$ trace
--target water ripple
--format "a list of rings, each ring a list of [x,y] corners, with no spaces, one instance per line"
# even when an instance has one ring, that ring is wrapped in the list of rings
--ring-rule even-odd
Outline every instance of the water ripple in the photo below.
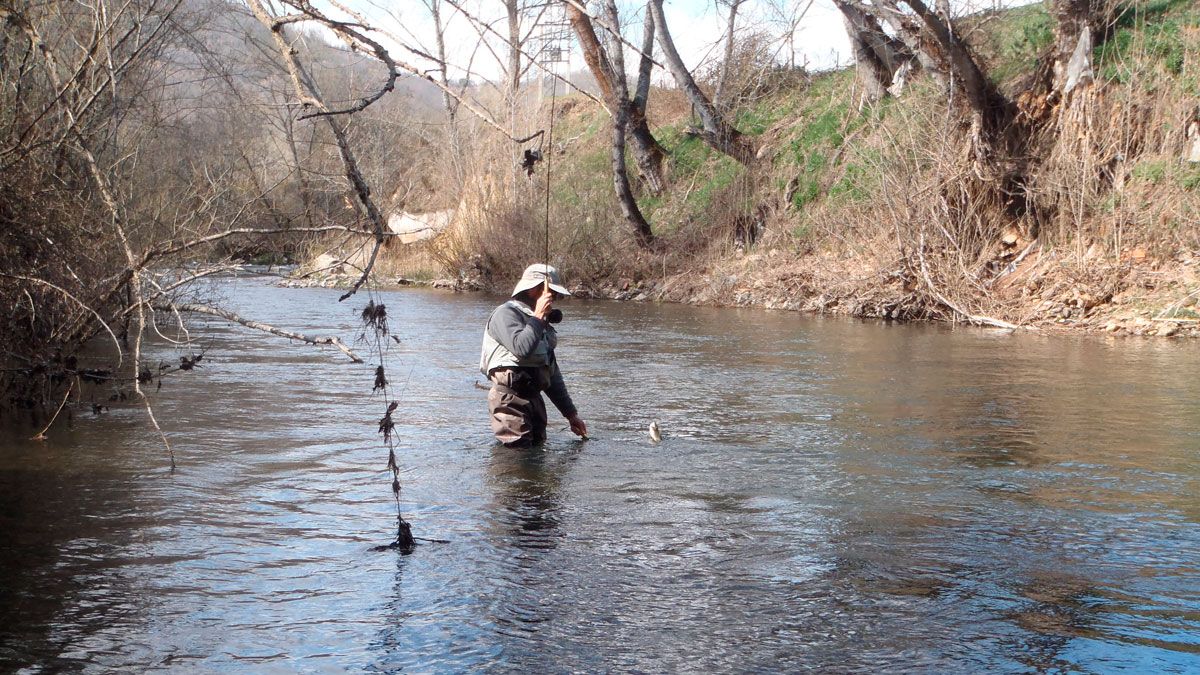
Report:
[[[98,417],[78,415],[71,430],[45,446],[6,440],[0,452],[0,670],[320,672],[459,672],[475,670],[561,672],[1196,671],[1200,665],[1200,518],[1196,420],[1200,418],[1198,346],[1014,336],[1002,340],[946,327],[882,326],[759,311],[570,302],[559,356],[594,439],[574,442],[555,419],[546,451],[514,451],[493,445],[487,430],[485,393],[475,388],[479,328],[493,304],[488,299],[413,290],[384,297],[402,341],[391,367],[401,398],[402,507],[420,535],[450,543],[424,543],[412,557],[371,550],[391,537],[395,514],[376,428],[383,401],[368,395],[373,368],[212,321],[196,329],[210,345],[202,370],[169,381],[155,403],[176,447],[180,471],[165,472],[163,452],[131,405]],[[327,289],[280,290],[254,278],[218,285],[234,309],[295,330],[354,335],[353,313]],[[661,444],[645,434],[652,419],[664,430]],[[173,347],[159,345],[159,358],[177,360]]]

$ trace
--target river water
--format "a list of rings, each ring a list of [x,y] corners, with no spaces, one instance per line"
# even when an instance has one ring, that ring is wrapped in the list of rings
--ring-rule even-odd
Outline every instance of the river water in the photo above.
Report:
[[[385,454],[374,428],[385,404],[372,394],[373,364],[352,365],[340,354],[214,322],[195,325],[194,337],[207,348],[202,368],[169,378],[154,400],[179,462],[175,473],[139,408],[117,405],[98,416],[81,407],[44,445],[9,439],[0,448],[0,670],[301,672],[888,671],[1194,671],[1200,663],[1200,345],[851,322],[764,311],[575,301],[565,302],[559,357],[593,439],[575,441],[555,414],[545,451],[514,451],[492,445],[477,367],[480,330],[496,298],[415,290],[381,294],[397,337],[386,362],[401,399],[397,417],[405,515],[426,542],[411,556],[371,550],[392,538],[394,517]],[[356,337],[363,296],[339,305],[336,290],[274,288],[269,278],[222,280],[212,291],[225,306],[287,329]],[[656,445],[644,430],[655,419],[664,433]],[[163,359],[178,359],[171,345],[154,346]]]

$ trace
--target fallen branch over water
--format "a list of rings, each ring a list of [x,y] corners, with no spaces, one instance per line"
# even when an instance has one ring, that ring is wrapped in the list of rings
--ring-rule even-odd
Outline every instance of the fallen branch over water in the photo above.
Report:
[[[174,311],[206,314],[219,317],[246,327],[289,339],[301,341],[313,345],[330,345],[337,348],[348,356],[355,363],[363,363],[363,359],[357,355],[336,336],[328,336],[314,337],[282,329],[260,322],[246,319],[230,311],[206,305],[190,303],[186,304],[155,304],[154,309],[162,311]]]

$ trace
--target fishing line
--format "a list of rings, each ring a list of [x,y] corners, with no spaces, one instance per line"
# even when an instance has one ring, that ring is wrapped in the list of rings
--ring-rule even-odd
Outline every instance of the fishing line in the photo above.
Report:
[[[545,282],[548,291],[549,277],[549,222],[552,160],[553,152],[553,134],[557,93],[557,82],[551,81],[552,90],[546,146],[546,187],[544,205],[544,261],[546,278]]]

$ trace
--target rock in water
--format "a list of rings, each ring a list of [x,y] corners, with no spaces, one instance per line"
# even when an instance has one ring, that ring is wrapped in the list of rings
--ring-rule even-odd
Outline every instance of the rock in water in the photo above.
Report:
[[[652,421],[649,426],[649,434],[652,441],[657,443],[661,441],[661,435],[659,427],[657,421]]]

